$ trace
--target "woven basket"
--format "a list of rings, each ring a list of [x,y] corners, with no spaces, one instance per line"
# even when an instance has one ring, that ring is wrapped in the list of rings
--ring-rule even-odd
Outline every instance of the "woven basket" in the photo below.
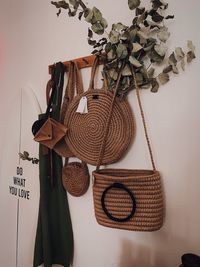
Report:
[[[65,190],[73,196],[79,197],[86,193],[86,192],[88,189],[90,181],[89,171],[86,163],[82,162],[69,162],[71,163],[66,163],[62,171],[62,182],[65,189]]]
[[[163,223],[163,198],[161,181],[159,172],[150,170],[139,170],[117,169],[103,169],[105,170],[94,171],[93,174],[94,180],[93,191],[95,214],[98,223],[101,225],[114,228],[138,231],[154,231],[160,229]],[[105,195],[104,202],[108,213],[118,220],[111,220],[102,208],[102,197],[105,190],[116,183],[125,185],[132,193],[135,199],[135,203],[133,203],[131,198],[127,192],[121,188],[110,188]],[[131,214],[133,207],[135,212],[130,219],[126,221],[122,220]]]
[[[110,106],[113,98],[113,94],[102,89],[94,89],[86,92],[80,96],[75,97],[67,111],[64,123],[69,129],[65,139],[70,149],[76,157],[92,165],[97,165],[99,151],[103,140],[105,127]],[[109,127],[108,136],[106,142],[104,155],[102,160],[102,164],[107,164],[116,162],[124,155],[134,137],[135,129],[134,118],[129,104],[127,100],[120,101],[117,97],[113,109],[113,115]],[[76,112],[78,104],[83,96],[87,96],[88,109],[88,113],[82,114]]]
[[[163,198],[160,174],[156,169],[154,161],[143,110],[140,98],[139,89],[136,81],[136,77],[131,64],[130,68],[133,76],[139,108],[144,130],[144,133],[147,144],[152,166],[152,170],[138,170],[116,169],[107,169],[99,170],[105,150],[105,145],[108,135],[109,124],[114,114],[113,108],[115,103],[115,98],[120,80],[121,76],[121,71],[119,72],[112,104],[110,108],[105,126],[104,137],[98,156],[98,164],[96,169],[93,173],[94,181],[93,188],[93,192],[95,215],[98,223],[105,226],[114,228],[138,231],[154,231],[160,229],[163,223],[163,213],[164,207],[163,202]]]

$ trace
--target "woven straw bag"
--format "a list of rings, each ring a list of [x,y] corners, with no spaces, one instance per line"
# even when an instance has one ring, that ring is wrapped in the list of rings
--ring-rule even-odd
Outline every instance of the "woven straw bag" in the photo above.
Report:
[[[97,221],[101,225],[113,228],[123,229],[137,231],[154,231],[160,229],[163,224],[163,212],[164,208],[163,197],[163,193],[160,174],[156,169],[148,136],[143,110],[140,99],[138,86],[136,82],[135,75],[132,69],[135,84],[136,92],[143,124],[144,130],[152,165],[152,170],[139,170],[117,169],[105,169],[99,170],[100,165],[105,146],[103,141],[99,155],[99,159],[97,169],[93,173],[94,180],[93,187],[94,208]],[[106,129],[108,126],[113,113],[112,107],[111,107],[107,122],[105,129],[104,139],[106,139]],[[120,75],[118,76],[118,83],[120,79]]]
[[[104,130],[107,119],[107,115],[109,112],[113,97],[113,93],[109,92],[104,86],[102,89],[94,89],[94,78],[98,64],[98,58],[96,58],[93,65],[92,69],[90,85],[88,90],[82,94],[76,96],[68,108],[64,121],[65,126],[69,129],[65,138],[67,145],[76,157],[92,165],[97,165],[99,151],[103,140]],[[109,127],[109,132],[106,141],[104,154],[102,160],[102,164],[114,163],[120,159],[124,155],[133,139],[135,131],[135,127],[134,118],[129,104],[127,99],[122,100],[116,99],[113,108],[113,115]],[[87,99],[87,105],[88,113],[81,114],[81,113],[76,112],[80,102],[83,98]]]
[[[63,168],[62,173],[62,182],[65,189],[65,190],[73,196],[79,197],[86,193],[87,189],[88,190],[90,182],[90,177],[88,168],[86,163],[82,162],[70,162],[69,164],[67,159]]]

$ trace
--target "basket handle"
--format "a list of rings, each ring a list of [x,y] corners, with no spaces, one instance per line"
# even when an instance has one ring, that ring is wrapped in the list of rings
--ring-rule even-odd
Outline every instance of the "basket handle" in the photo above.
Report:
[[[70,61],[69,70],[68,80],[64,95],[63,102],[61,110],[61,122],[63,123],[67,108],[68,108],[69,102],[70,104],[75,94],[75,90],[76,90],[76,94],[80,95],[81,94],[84,92],[82,78],[80,71],[76,62],[74,61]]]
[[[153,170],[155,171],[156,169],[154,160],[151,146],[147,129],[144,113],[140,97],[139,87],[136,80],[136,76],[132,65],[130,63],[130,67],[131,71],[134,81],[134,85],[136,90],[136,94],[142,120],[145,136],[145,137],[147,144],[151,162]],[[111,119],[113,109],[115,98],[117,94],[117,90],[119,86],[121,76],[123,67],[123,64],[118,75],[118,77],[115,88],[112,101],[111,104],[108,116],[105,128],[104,137],[100,148],[99,157],[97,164],[96,171],[98,171],[100,167],[103,156],[105,149],[106,143],[106,139],[108,134],[109,128],[109,126]]]
[[[136,201],[133,192],[126,187],[123,183],[120,183],[116,182],[109,186],[103,191],[101,199],[102,208],[105,213],[108,217],[109,218],[114,221],[119,222],[124,222],[128,221],[134,216],[136,209]],[[132,201],[132,209],[130,213],[126,217],[120,218],[115,217],[110,213],[106,207],[105,200],[106,194],[107,194],[109,190],[114,189],[112,188],[123,190],[127,192],[127,193],[130,197]]]

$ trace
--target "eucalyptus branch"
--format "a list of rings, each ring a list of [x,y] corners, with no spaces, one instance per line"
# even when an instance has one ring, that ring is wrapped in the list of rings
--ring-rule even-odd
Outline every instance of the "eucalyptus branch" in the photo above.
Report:
[[[87,7],[83,2],[82,0],[78,0],[78,2],[83,9],[84,11],[88,8]]]
[[[62,9],[68,10],[68,16],[76,16],[79,6],[83,9],[78,15],[80,21],[83,17],[90,25],[88,32],[88,44],[93,47],[92,54],[98,54],[104,63],[102,74],[107,80],[108,87],[111,91],[116,83],[118,71],[123,62],[126,63],[123,69],[121,83],[119,87],[118,94],[122,97],[130,91],[134,86],[133,80],[129,65],[131,63],[136,73],[137,83],[143,88],[149,85],[152,92],[157,92],[159,87],[169,81],[169,73],[172,72],[178,75],[178,71],[179,64],[184,71],[185,66],[185,58],[189,64],[195,58],[194,47],[191,41],[187,42],[189,51],[186,53],[179,47],[167,58],[166,54],[167,48],[167,41],[170,36],[168,29],[165,24],[166,20],[175,18],[173,15],[165,15],[169,4],[160,0],[150,0],[152,6],[150,10],[140,7],[141,0],[128,0],[128,6],[131,11],[136,11],[131,26],[126,26],[120,22],[113,24],[110,32],[105,31],[108,25],[100,10],[96,7],[88,8],[82,0],[70,0],[64,1],[51,2],[55,7],[59,9],[58,16]],[[155,76],[154,71],[156,67],[163,63],[167,63],[163,70],[159,75]],[[105,32],[107,36],[97,40],[94,38],[95,34],[102,36]],[[149,67],[145,61],[147,57],[151,62]]]
[[[26,151],[22,152],[24,153],[19,153],[19,158],[23,160],[31,161],[33,165],[34,164],[38,164],[39,163],[39,159],[35,158],[29,157],[29,153]]]

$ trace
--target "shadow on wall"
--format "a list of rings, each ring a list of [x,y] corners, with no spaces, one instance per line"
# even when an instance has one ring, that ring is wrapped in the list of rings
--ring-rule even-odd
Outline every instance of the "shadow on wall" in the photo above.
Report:
[[[163,246],[156,245],[157,240],[152,241],[152,246],[148,246],[137,244],[135,244],[129,240],[125,239],[121,241],[121,255],[119,255],[119,261],[112,264],[111,267],[168,267],[172,266],[179,267],[181,263],[181,256],[183,252],[178,249],[184,245],[185,240],[178,239],[174,240],[174,236],[172,239],[166,236],[166,240],[163,249]],[[172,258],[171,255],[175,256],[177,258]],[[164,240],[163,238],[162,236],[162,240]],[[175,253],[175,255],[172,254]]]

